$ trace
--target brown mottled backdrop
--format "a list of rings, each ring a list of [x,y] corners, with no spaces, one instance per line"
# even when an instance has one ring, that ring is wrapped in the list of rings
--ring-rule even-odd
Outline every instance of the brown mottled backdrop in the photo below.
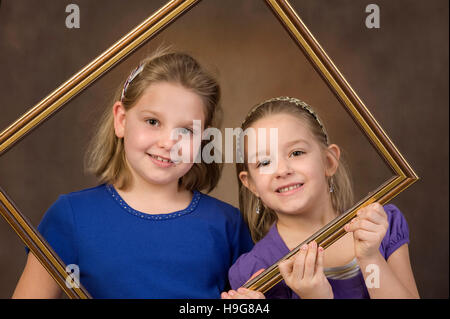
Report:
[[[0,157],[0,185],[36,227],[44,213],[58,195],[96,185],[96,179],[84,173],[82,163],[86,145],[101,112],[108,104],[117,85],[142,58],[162,43],[172,44],[196,57],[218,77],[223,88],[224,127],[237,127],[251,106],[269,97],[283,95],[296,96],[312,104],[323,118],[333,141],[342,146],[353,175],[356,193],[359,199],[392,175],[349,117],[262,0],[204,0],[67,104],[65,108]],[[381,13],[381,29],[368,29],[365,25],[365,7],[373,1],[351,0],[291,0],[292,4],[323,47],[421,178],[422,179],[392,201],[404,212],[410,227],[410,252],[412,265],[421,296],[427,298],[448,298],[448,182],[448,1],[377,0]],[[2,0],[0,7],[0,131],[97,56],[162,5],[165,0],[80,0],[62,1]],[[0,217],[0,298],[8,298],[12,293],[25,264],[26,257],[22,242],[4,220]],[[219,186],[212,195],[237,206],[237,185],[233,165],[227,164]],[[71,3],[79,4],[81,14],[81,29],[67,29],[65,7]]]

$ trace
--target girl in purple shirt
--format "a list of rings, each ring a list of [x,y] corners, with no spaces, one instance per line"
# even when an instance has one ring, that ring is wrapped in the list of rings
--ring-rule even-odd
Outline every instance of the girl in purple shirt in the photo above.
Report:
[[[287,97],[281,97],[268,100],[254,107],[242,123],[243,135],[240,139],[241,152],[244,162],[237,165],[240,193],[240,207],[256,245],[251,251],[240,256],[228,272],[232,290],[221,293],[223,299],[236,298],[414,298],[419,297],[410,263],[408,248],[409,234],[407,222],[398,208],[393,205],[382,206],[376,202],[359,210],[356,217],[344,227],[348,233],[325,251],[314,242],[303,246],[296,255],[278,265],[284,280],[264,294],[241,287],[245,282],[276,262],[299,244],[353,205],[353,194],[349,176],[340,156],[340,148],[335,144],[330,144],[328,135],[320,119],[311,107],[298,99]],[[269,128],[276,128],[278,134],[274,144]],[[251,140],[251,129],[258,133]]]

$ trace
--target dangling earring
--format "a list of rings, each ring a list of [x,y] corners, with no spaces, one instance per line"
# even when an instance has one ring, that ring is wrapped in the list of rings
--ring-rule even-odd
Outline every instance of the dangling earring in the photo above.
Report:
[[[331,177],[329,181],[329,192],[332,193],[334,192],[334,186],[333,177]]]
[[[260,200],[259,197],[256,205],[256,214],[260,214],[261,209],[260,208]]]

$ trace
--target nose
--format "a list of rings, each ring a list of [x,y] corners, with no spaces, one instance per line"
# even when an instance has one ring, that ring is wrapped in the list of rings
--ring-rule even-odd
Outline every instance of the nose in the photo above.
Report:
[[[292,168],[290,166],[288,161],[287,160],[278,158],[277,164],[276,177],[277,178],[283,178],[292,174],[293,172]]]
[[[170,130],[166,130],[168,131],[161,132],[161,134],[158,140],[158,147],[162,148],[168,151],[170,151],[173,146],[177,143],[177,140],[172,139],[171,132]]]

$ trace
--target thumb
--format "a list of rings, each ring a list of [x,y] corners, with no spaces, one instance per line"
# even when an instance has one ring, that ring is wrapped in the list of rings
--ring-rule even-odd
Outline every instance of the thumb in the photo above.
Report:
[[[292,258],[283,261],[278,264],[278,266],[280,273],[285,280],[289,277],[293,270],[293,262]]]

